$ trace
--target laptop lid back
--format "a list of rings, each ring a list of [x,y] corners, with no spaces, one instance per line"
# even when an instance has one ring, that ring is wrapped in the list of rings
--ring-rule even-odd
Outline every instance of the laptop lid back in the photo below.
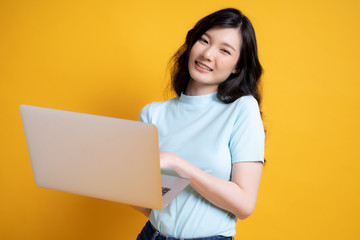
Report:
[[[26,105],[20,105],[20,111],[35,181],[38,186],[51,189],[62,191],[144,207],[156,209],[162,209],[161,184],[157,128],[152,124],[101,116],[51,109]]]

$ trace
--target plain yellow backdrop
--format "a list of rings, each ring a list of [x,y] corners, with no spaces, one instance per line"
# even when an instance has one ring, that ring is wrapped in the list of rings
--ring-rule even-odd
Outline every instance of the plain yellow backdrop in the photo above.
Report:
[[[258,40],[260,59],[264,67],[262,108],[267,135],[266,146],[266,160],[256,210],[250,218],[238,222],[236,239],[360,239],[359,225],[360,203],[359,138],[360,104],[359,44],[360,2],[355,0],[333,1],[239,0],[157,1],[136,0],[130,1],[93,1],[0,0],[0,239],[135,239],[147,218],[125,205],[39,188],[34,183],[18,108],[20,103],[136,120],[141,108],[149,102],[163,100],[168,79],[166,67],[170,57],[183,42],[187,31],[203,16],[224,7],[237,7],[253,21]]]

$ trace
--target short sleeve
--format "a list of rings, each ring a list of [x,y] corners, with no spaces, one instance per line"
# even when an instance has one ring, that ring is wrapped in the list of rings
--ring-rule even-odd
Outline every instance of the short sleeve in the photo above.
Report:
[[[256,100],[251,96],[246,96],[239,99],[238,106],[237,110],[238,110],[236,119],[234,123],[233,130],[231,135],[229,144],[231,155],[231,159],[232,163],[241,162],[255,161],[259,161],[264,162],[264,146],[265,136],[264,129],[262,121],[258,104]]]
[[[147,104],[149,105],[144,106],[141,110],[139,114],[139,121],[149,123],[150,121],[150,115],[149,110],[150,112],[150,105],[152,104]]]

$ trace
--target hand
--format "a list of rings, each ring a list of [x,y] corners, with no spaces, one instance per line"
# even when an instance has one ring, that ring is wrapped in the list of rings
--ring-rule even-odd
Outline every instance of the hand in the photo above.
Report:
[[[176,172],[180,177],[191,179],[191,175],[192,169],[196,166],[194,166],[188,162],[177,155],[171,152],[160,152],[160,168],[162,169],[166,169],[170,168]]]
[[[162,169],[166,169],[173,168],[176,160],[177,159],[177,155],[171,152],[160,152],[160,168]]]

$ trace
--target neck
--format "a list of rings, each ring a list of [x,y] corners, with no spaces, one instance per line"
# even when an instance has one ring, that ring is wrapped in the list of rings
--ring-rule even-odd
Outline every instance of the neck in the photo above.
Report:
[[[190,80],[186,89],[185,94],[189,96],[196,96],[205,95],[213,93],[217,91],[218,85],[209,85],[196,83],[195,81]]]

